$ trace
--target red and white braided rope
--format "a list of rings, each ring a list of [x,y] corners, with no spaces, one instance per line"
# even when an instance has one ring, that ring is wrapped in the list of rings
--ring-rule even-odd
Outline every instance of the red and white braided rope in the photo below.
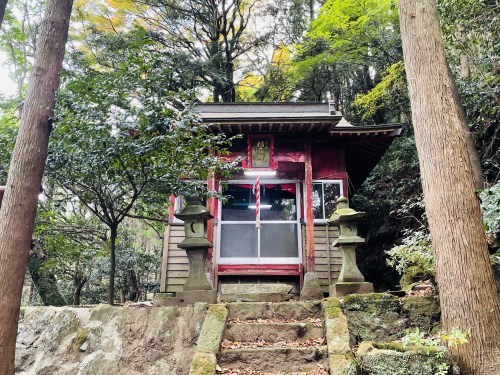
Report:
[[[256,181],[255,191],[256,199],[256,228],[260,228],[260,178],[261,177],[257,176]]]

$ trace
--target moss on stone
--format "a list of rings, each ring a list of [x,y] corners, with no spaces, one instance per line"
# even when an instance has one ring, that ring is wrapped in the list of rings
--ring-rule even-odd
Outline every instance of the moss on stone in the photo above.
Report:
[[[329,369],[331,375],[357,375],[357,368],[356,363],[352,354],[336,354],[334,355],[329,355]]]
[[[86,342],[88,337],[89,331],[87,328],[85,328],[78,331],[74,342],[75,346],[78,348]]]
[[[322,306],[325,310],[327,308],[331,308],[340,307],[341,306],[340,302],[337,298],[329,297],[331,298],[326,298],[322,300]]]
[[[407,321],[400,313],[400,308],[399,299],[395,296],[384,293],[369,293],[371,294],[350,295],[346,296],[342,304],[342,309],[348,320],[349,331],[351,338],[351,344],[353,345],[362,341],[392,341],[402,336],[407,325]]]
[[[208,309],[208,314],[209,314],[215,318],[216,320],[225,322],[226,321],[228,312],[226,307],[224,305],[220,304],[216,304],[214,305],[210,305]]]
[[[189,373],[191,375],[211,375],[216,373],[216,369],[217,363],[216,359],[215,354],[211,353],[207,353],[197,352],[193,359]]]
[[[324,311],[325,317],[330,319],[334,319],[340,317],[342,314],[343,316],[342,310],[338,307],[333,307],[331,308],[326,308]]]
[[[205,319],[202,328],[197,344],[197,350],[207,352],[218,353],[227,319],[228,311],[225,305],[220,304],[218,305],[210,305]]]
[[[405,315],[410,321],[412,326],[418,327],[423,331],[428,332],[436,329],[436,325],[439,326],[440,318],[440,309],[439,304],[436,298],[431,296],[432,297],[407,297],[402,300],[402,310]]]
[[[363,311],[370,312],[374,313],[380,311],[399,311],[399,301],[397,297],[390,294],[384,293],[370,293],[366,294],[352,294],[345,297],[343,303],[343,307],[348,310],[353,311]]]
[[[401,352],[405,352],[406,350],[404,346],[401,342],[374,342],[373,345],[374,348],[382,350],[391,350]]]

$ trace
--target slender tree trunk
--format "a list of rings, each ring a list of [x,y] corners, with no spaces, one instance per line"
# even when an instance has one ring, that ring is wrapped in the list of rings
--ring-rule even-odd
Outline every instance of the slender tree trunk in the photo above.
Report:
[[[113,305],[115,298],[115,283],[116,261],[116,248],[117,230],[117,226],[109,228],[111,229],[110,238],[110,264],[109,277],[108,296],[107,300],[108,304]]]
[[[39,295],[44,305],[49,306],[64,306],[67,304],[64,298],[60,293],[55,275],[49,270],[44,268],[43,265],[46,260],[46,254],[45,256],[39,244],[36,242],[29,257],[28,268],[33,284],[35,285]]]
[[[78,274],[76,274],[73,281],[74,285],[73,300],[73,305],[77,306],[81,304],[81,292],[88,280],[88,278]]]
[[[413,125],[418,153],[427,215],[432,239],[444,329],[449,331],[455,327],[472,332],[468,343],[450,349],[452,354],[466,374],[500,374],[500,305],[490,264],[478,200],[475,194],[473,174],[458,102],[453,83],[448,71],[439,25],[436,0],[400,0],[399,9],[405,66],[409,86]]]
[[[62,64],[67,37],[72,4],[72,0],[48,0],[38,42],[34,64],[22,113],[20,127],[11,162],[3,204],[0,210],[0,375],[9,375],[14,373],[14,355],[20,305],[24,277],[27,263],[47,149],[50,130],[50,124],[53,113],[55,94],[59,84],[59,74]]]
[[[2,25],[8,0],[0,0],[0,28]]]

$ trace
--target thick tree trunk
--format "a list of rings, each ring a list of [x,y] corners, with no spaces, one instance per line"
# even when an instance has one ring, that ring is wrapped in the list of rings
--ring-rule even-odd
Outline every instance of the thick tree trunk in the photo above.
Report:
[[[108,304],[113,305],[115,300],[115,283],[116,261],[116,251],[117,227],[111,227],[110,240],[110,264],[109,277],[108,296],[107,300]]]
[[[35,285],[39,295],[44,305],[49,306],[64,306],[67,304],[64,298],[59,291],[56,277],[51,271],[44,268],[43,265],[46,258],[39,244],[35,243],[29,257],[28,268],[33,284]]]
[[[0,0],[0,28],[2,25],[8,0]]]
[[[419,160],[427,215],[432,239],[444,329],[449,331],[455,327],[472,332],[468,343],[451,348],[452,354],[466,374],[500,374],[500,303],[497,295],[483,228],[479,203],[474,190],[474,182],[466,138],[454,86],[447,67],[435,0],[399,0],[399,10],[404,57],[412,110],[412,117]]]
[[[51,117],[53,113],[55,94],[59,84],[59,74],[62,64],[72,5],[72,0],[48,0],[38,42],[34,64],[22,113],[20,127],[12,158],[4,199],[0,212],[0,375],[9,375],[14,373],[14,354],[23,282],[33,229],[49,137]]]

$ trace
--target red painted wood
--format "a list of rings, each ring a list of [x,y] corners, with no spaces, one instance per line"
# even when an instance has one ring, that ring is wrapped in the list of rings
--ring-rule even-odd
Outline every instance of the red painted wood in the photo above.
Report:
[[[312,166],[313,179],[338,179],[340,175],[344,170],[341,165],[341,162],[338,149],[334,148],[315,147],[315,148],[311,150]]]
[[[219,265],[218,268],[219,272],[227,272],[243,270],[261,270],[259,271],[268,270],[300,270],[302,264],[293,264],[287,265],[279,264],[247,264],[243,265]]]
[[[207,238],[209,242],[214,243],[214,220],[209,220],[207,224]],[[216,216],[215,208],[216,204],[216,197],[209,197],[207,200],[207,207],[210,212],[215,218]],[[207,187],[209,192],[215,191],[215,177],[213,173],[210,173],[207,183]],[[208,254],[208,259],[212,259],[212,249],[209,249]]]
[[[312,181],[313,177],[312,162],[311,141],[307,141],[305,147],[306,156],[305,161],[305,207],[306,229],[306,237],[307,241],[306,245],[307,263],[307,272],[314,272],[315,268],[314,238],[314,220],[312,203],[313,201],[313,190]]]

